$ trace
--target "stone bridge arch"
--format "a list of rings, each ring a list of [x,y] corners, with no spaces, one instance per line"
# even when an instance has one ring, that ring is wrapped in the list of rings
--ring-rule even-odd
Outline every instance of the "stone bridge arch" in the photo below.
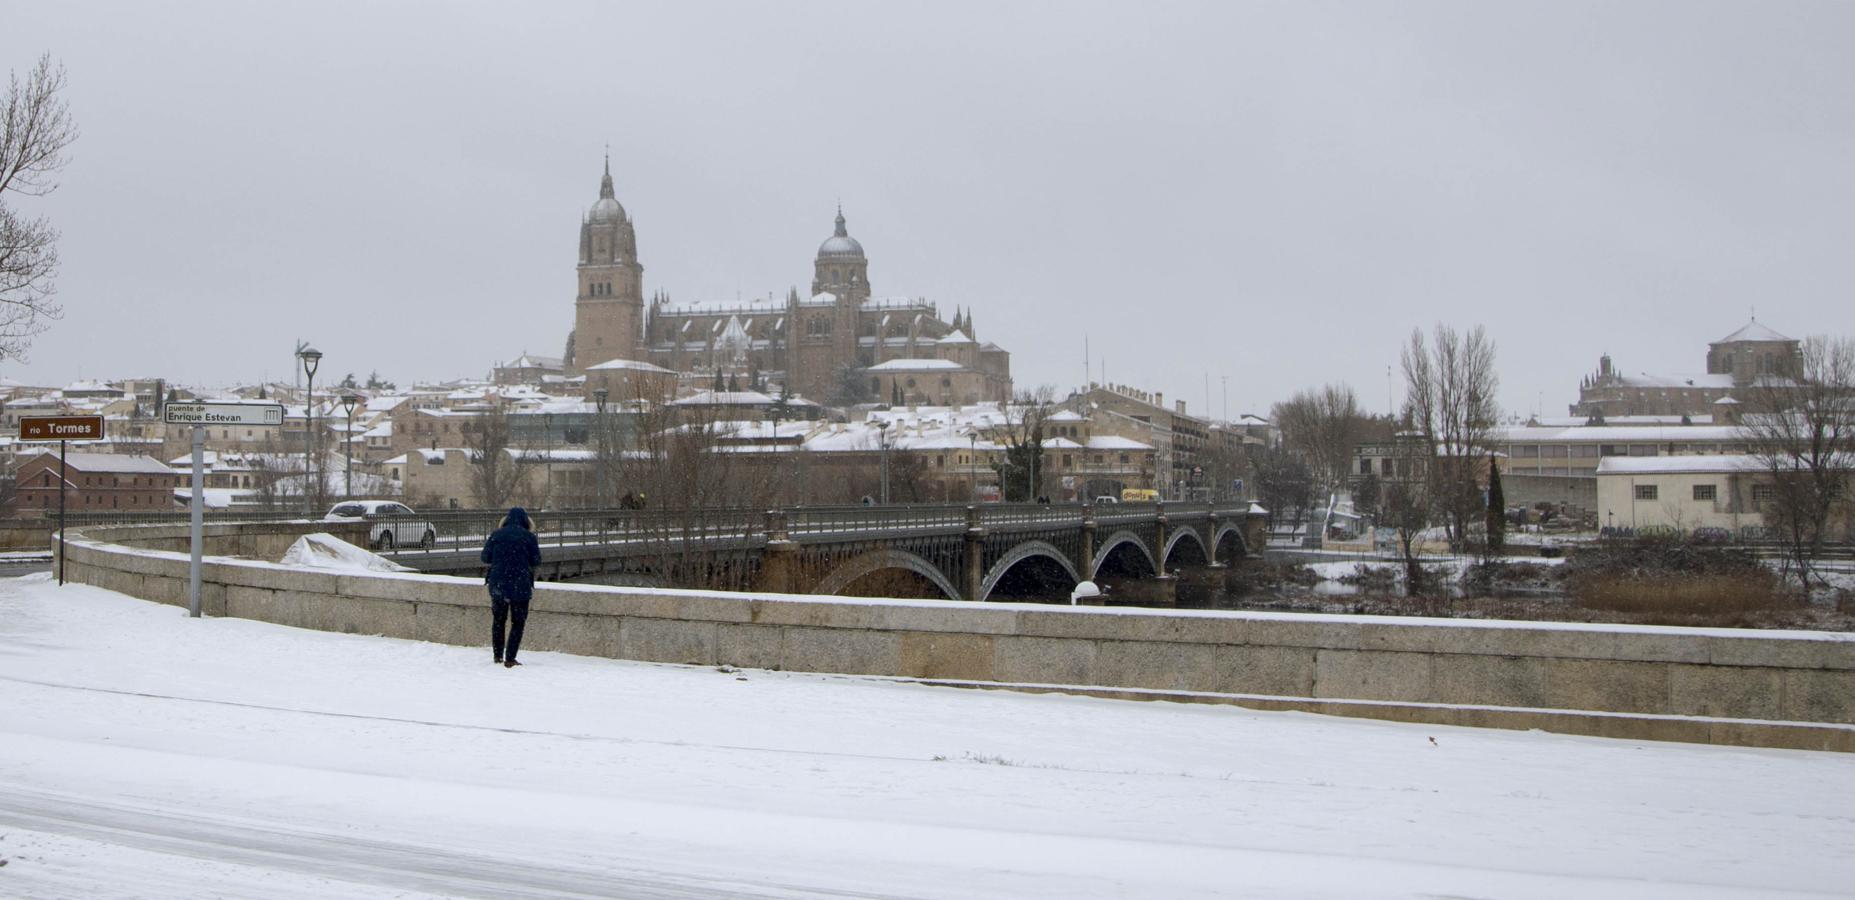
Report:
[[[996,562],[984,576],[980,584],[978,600],[982,602],[987,600],[1004,575],[1015,565],[1033,557],[1044,557],[1053,560],[1075,584],[1083,580],[1068,557],[1058,548],[1044,541],[1032,540],[1016,545]]]
[[[1088,563],[1088,576],[1091,580],[1096,577],[1102,565],[1113,551],[1123,545],[1132,544],[1146,560],[1155,574],[1161,573],[1160,567],[1146,543],[1139,535],[1132,531],[1120,530],[1111,533],[1101,541],[1092,560]]]
[[[893,569],[909,571],[922,576],[934,584],[948,599],[958,601],[963,599],[959,591],[943,572],[926,559],[909,552],[893,549],[880,549],[864,553],[843,562],[824,577],[809,593],[836,595],[860,578],[880,571]]]
[[[1216,554],[1224,545],[1227,538],[1233,540],[1235,553],[1228,559],[1219,560],[1213,554],[1212,561],[1217,562],[1235,563],[1236,559],[1249,555],[1249,550],[1243,528],[1237,523],[1224,523],[1215,534],[1211,543],[1212,553]]]
[[[1187,527],[1178,528],[1169,538],[1168,542],[1161,556],[1162,561],[1170,563],[1175,549],[1188,540],[1195,545],[1206,563],[1212,562],[1212,556],[1205,546],[1203,539],[1197,532],[1197,528]]]

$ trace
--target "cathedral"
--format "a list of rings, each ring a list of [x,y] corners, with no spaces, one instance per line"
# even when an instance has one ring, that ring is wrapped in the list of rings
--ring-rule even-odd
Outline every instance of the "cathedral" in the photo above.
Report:
[[[655,292],[646,306],[633,222],[615,197],[608,159],[597,199],[583,216],[580,231],[574,328],[568,339],[564,363],[568,376],[642,364],[672,372],[689,389],[723,382],[833,404],[863,402],[944,406],[1010,399],[1009,353],[993,343],[978,341],[971,311],[957,311],[950,322],[943,320],[936,305],[922,298],[873,296],[867,255],[859,241],[850,235],[840,207],[833,232],[817,249],[809,294],[790,288],[783,302],[673,305],[666,292]]]

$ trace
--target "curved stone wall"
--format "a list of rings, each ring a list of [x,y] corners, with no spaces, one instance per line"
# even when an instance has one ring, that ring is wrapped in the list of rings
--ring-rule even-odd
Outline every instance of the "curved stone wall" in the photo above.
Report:
[[[636,660],[896,677],[951,684],[1244,705],[1430,723],[1522,728],[1617,737],[1855,751],[1855,634],[1620,626],[888,600],[538,584],[524,647]],[[434,575],[349,573],[290,568],[231,556],[277,558],[296,536],[330,526],[308,522],[209,527],[202,593],[204,612],[338,632],[363,633],[464,645],[488,644],[489,603],[479,580]],[[105,526],[74,531],[68,558],[70,579],[165,603],[186,604],[186,529],[173,526]]]

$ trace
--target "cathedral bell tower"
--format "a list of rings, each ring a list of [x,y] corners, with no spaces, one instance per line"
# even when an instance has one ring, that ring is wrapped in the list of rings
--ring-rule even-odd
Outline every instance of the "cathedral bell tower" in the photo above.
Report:
[[[569,374],[581,374],[590,366],[617,359],[642,360],[645,355],[643,334],[642,266],[638,263],[633,223],[615,198],[608,156],[600,186],[599,197],[584,216],[580,234],[575,327],[572,339],[573,357],[567,364]]]
[[[826,292],[836,297],[832,331],[833,342],[832,369],[847,365],[867,365],[869,361],[860,359],[857,351],[861,309],[870,296],[867,259],[860,243],[848,235],[845,220],[840,206],[836,215],[834,234],[822,243],[815,259],[815,273],[812,288],[813,296]]]

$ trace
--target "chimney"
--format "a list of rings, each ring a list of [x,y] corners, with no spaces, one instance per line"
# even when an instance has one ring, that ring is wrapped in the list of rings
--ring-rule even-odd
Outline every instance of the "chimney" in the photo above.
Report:
[[[1155,392],[1152,396],[1151,403],[1155,406],[1162,408],[1164,408],[1164,400],[1163,393],[1159,392]]]
[[[1186,415],[1186,405],[1185,401],[1180,400],[1175,402],[1175,412],[1180,415]]]

